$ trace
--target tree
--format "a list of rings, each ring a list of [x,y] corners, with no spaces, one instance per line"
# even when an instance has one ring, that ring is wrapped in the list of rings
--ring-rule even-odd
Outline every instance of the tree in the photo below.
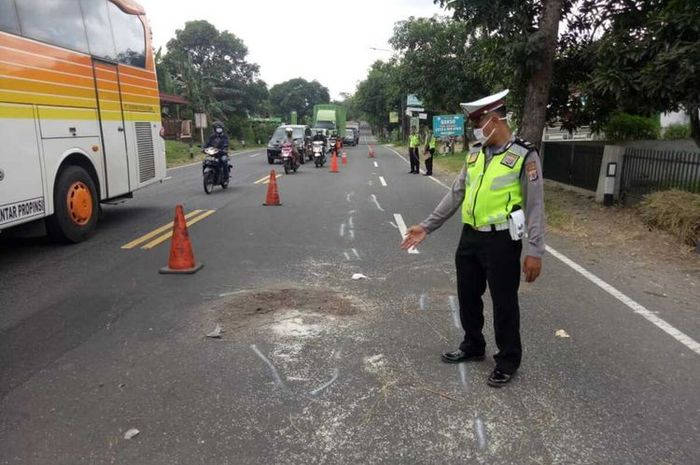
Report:
[[[526,139],[536,144],[540,142],[546,119],[546,111],[553,71],[560,19],[570,8],[569,2],[565,5],[563,0],[433,0],[438,4],[452,11],[454,19],[462,22],[475,46],[491,51],[483,56],[483,67],[492,74],[498,70],[502,73],[510,73],[513,77],[512,85],[515,89],[516,107],[520,116],[520,134]],[[522,95],[522,102],[516,101]]]
[[[355,97],[358,110],[363,113],[371,126],[377,131],[387,127],[389,123],[389,111],[400,111],[402,97],[405,93],[405,89],[401,85],[399,65],[395,60],[389,62],[377,61],[371,66],[367,79],[359,83]]]
[[[413,93],[420,95],[426,107],[436,111],[453,112],[461,110],[458,103],[478,98],[488,91],[479,72],[478,59],[475,48],[466,47],[470,35],[461,23],[448,18],[415,18],[411,17],[407,20],[399,22],[394,26],[394,33],[390,41],[393,48],[398,51],[401,57],[400,73],[402,82]]]
[[[270,90],[270,101],[273,111],[284,118],[288,117],[292,111],[296,111],[299,119],[310,118],[313,112],[313,108],[315,104],[329,103],[330,98],[328,89],[315,80],[310,82],[300,78],[295,78],[273,86]]]
[[[246,61],[248,50],[244,43],[233,34],[227,31],[220,32],[211,24],[203,20],[186,22],[184,29],[176,30],[175,37],[167,43],[168,54],[163,58],[163,63],[182,93],[186,95],[198,111],[206,111],[216,118],[226,120],[232,115],[242,116],[256,109],[255,95],[260,94],[262,81],[256,81],[259,66]]]

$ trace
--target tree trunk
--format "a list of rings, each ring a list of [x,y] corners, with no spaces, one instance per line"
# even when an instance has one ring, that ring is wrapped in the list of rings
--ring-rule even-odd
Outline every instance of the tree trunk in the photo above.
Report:
[[[700,148],[700,116],[699,112],[700,110],[700,106],[696,104],[697,105],[687,105],[687,110],[689,114],[690,120],[690,126],[691,136],[695,142]]]
[[[549,99],[550,86],[553,74],[553,64],[558,38],[558,28],[562,13],[562,6],[563,0],[544,0],[539,32],[542,42],[539,60],[540,66],[530,77],[528,82],[523,110],[522,126],[519,136],[539,147],[546,119],[546,109]]]

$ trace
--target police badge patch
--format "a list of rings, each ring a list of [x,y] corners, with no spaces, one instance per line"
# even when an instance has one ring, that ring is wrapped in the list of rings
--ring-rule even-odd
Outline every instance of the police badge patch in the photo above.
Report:
[[[519,157],[516,155],[511,153],[507,153],[509,154],[506,154],[501,162],[501,164],[510,168],[513,168],[517,162]]]
[[[472,164],[476,162],[479,154],[478,152],[474,153],[470,153],[470,154],[467,161],[468,164]]]
[[[536,162],[532,161],[530,161],[525,166],[529,182],[533,182],[539,179],[539,174],[537,169]]]

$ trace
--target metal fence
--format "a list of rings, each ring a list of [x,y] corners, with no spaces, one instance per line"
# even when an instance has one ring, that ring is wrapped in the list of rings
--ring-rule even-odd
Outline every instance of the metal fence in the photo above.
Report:
[[[700,193],[700,153],[681,151],[665,151],[649,149],[627,147],[624,154],[621,184],[621,195],[624,200],[638,201],[644,195],[656,191],[672,189],[678,189],[696,193]]]
[[[600,168],[604,150],[604,145],[600,143],[591,143],[585,144],[544,142],[543,174],[545,178],[593,191],[597,189]]]

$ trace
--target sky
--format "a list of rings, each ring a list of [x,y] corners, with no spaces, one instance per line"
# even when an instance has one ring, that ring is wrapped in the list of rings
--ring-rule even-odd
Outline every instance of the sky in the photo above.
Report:
[[[365,78],[372,63],[377,60],[391,58],[392,52],[372,50],[371,47],[390,50],[388,41],[392,34],[394,23],[412,16],[427,17],[445,13],[430,0],[356,0],[348,2],[333,0],[300,0],[292,1],[270,0],[199,0],[195,2],[178,0],[137,0],[145,8],[151,24],[156,50],[174,36],[175,30],[183,28],[186,21],[201,19],[207,20],[220,30],[228,30],[243,40],[249,51],[248,60],[260,66],[260,77],[270,86],[294,78],[301,77],[307,80],[317,80],[329,89],[332,98],[338,99],[343,92],[354,93],[357,84]]]

